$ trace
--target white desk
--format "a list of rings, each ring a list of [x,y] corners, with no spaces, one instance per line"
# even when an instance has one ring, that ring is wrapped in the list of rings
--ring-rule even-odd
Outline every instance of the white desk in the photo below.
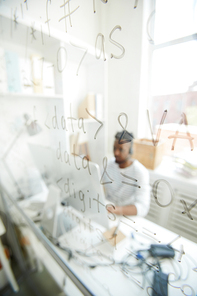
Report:
[[[167,244],[177,238],[177,235],[143,218],[135,217],[135,224],[127,219],[121,218],[120,230],[128,236],[114,248],[110,248],[110,246],[100,246],[92,249],[94,253],[98,252],[98,256],[92,261],[101,264],[94,269],[88,269],[84,264],[84,267],[77,266],[75,262],[71,259],[70,263],[73,268],[82,275],[84,282],[88,285],[95,295],[131,295],[131,290],[133,295],[147,295],[147,291],[152,294],[151,284],[152,278],[152,272],[148,272],[147,275],[148,281],[143,282],[143,276],[140,274],[134,274],[141,271],[135,268],[130,274],[124,274],[121,266],[123,265],[114,264],[110,266],[102,266],[102,264],[109,263],[110,261],[99,255],[101,251],[108,257],[112,257],[117,262],[121,261],[125,256],[131,252],[136,253],[137,250],[142,249],[147,249],[151,243],[157,243],[157,239],[162,242],[159,244]],[[175,277],[171,274],[169,279],[168,290],[169,295],[183,295],[181,288],[185,291],[185,294],[192,295],[192,290],[196,292],[197,290],[197,271],[192,270],[197,267],[197,255],[196,257],[197,245],[183,238],[180,238],[172,243],[173,248],[177,249],[174,260],[165,259],[161,264],[162,271],[166,273],[176,273],[181,276],[178,281],[174,282]],[[95,283],[99,284],[103,289],[102,294],[99,293],[95,287]],[[124,222],[138,230],[138,232],[132,230],[131,227],[123,223]],[[185,254],[181,256],[180,250],[183,249]],[[131,257],[133,264],[138,262]],[[149,235],[154,236],[154,240],[150,238]],[[85,258],[84,262],[88,262],[87,258]],[[133,232],[134,238],[130,237]],[[143,235],[145,231],[148,235]],[[179,288],[175,288],[171,286],[181,287]],[[152,261],[149,257],[148,262]],[[155,235],[151,233],[151,232],[157,233]],[[188,287],[191,285],[192,289]]]
[[[152,272],[148,272],[146,282],[141,274],[141,270],[135,268],[127,273],[123,273],[122,264],[116,264],[130,253],[135,253],[140,249],[146,249],[153,243],[168,244],[178,237],[176,234],[159,226],[154,223],[139,217],[133,217],[134,222],[126,218],[121,218],[120,229],[127,237],[113,248],[109,243],[93,247],[90,251],[94,252],[94,256],[87,257],[81,256],[73,251],[74,256],[68,262],[68,256],[66,252],[46,241],[47,243],[47,251],[43,244],[43,240],[37,240],[39,229],[31,232],[26,227],[26,233],[35,247],[33,249],[37,256],[47,268],[62,289],[69,295],[82,295],[78,289],[72,284],[61,267],[65,265],[70,271],[74,273],[85,287],[94,295],[102,296],[117,295],[152,295]],[[195,243],[181,237],[174,241],[171,245],[176,249],[175,258],[171,260],[165,258],[161,263],[162,271],[168,274],[170,273],[168,287],[168,295],[172,296],[187,295],[196,295],[197,289],[197,247]],[[74,247],[79,250],[83,248],[84,242],[80,239],[86,239],[86,236],[91,235],[93,244],[102,240],[101,231],[104,230],[97,225],[95,231],[91,232],[87,225],[81,223],[73,232],[64,236],[68,239],[64,246],[72,249],[75,241]],[[58,261],[51,256],[51,250],[56,252],[58,257]],[[130,257],[133,265],[137,262],[132,255]],[[91,264],[100,265],[93,268],[88,267]],[[181,256],[179,250],[184,250],[185,254]],[[152,262],[149,257],[148,262]],[[101,256],[102,253],[107,257]],[[179,279],[174,281],[175,277]],[[63,247],[63,242],[60,243]],[[175,276],[171,273],[177,274]],[[114,261],[114,264],[110,264]]]

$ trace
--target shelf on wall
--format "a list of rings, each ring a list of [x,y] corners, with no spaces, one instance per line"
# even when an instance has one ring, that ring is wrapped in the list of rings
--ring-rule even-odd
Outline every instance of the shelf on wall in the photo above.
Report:
[[[2,97],[9,98],[7,97],[25,98],[23,97],[32,98],[48,98],[63,99],[63,95],[59,94],[53,94],[55,95],[51,94],[51,95],[35,93],[31,94],[21,93],[17,93],[7,92],[5,93],[0,93],[0,98]]]
[[[0,97],[1,101],[8,99],[8,104],[16,98],[22,101],[26,104],[30,98],[31,108],[34,108],[32,101],[37,100],[36,104],[43,104],[44,99],[63,99],[63,105],[61,116],[64,114],[66,121],[71,109],[72,115],[78,119],[78,108],[80,103],[88,93],[102,94],[103,105],[103,112],[99,114],[96,118],[103,123],[104,121],[105,108],[104,104],[106,100],[105,94],[106,90],[106,80],[105,73],[108,65],[101,59],[95,58],[95,48],[72,36],[63,32],[50,27],[50,37],[48,33],[47,26],[31,19],[17,19],[16,25],[9,15],[0,15],[1,21],[0,42],[0,46],[5,51],[16,53],[19,65],[17,70],[21,76],[20,88],[1,88]],[[94,156],[93,160],[98,163],[101,163],[105,152],[105,129],[99,130],[96,144],[94,138],[95,134],[100,126],[99,122],[92,118],[84,119],[84,123],[86,127],[88,138],[87,140],[91,143],[90,152]],[[43,81],[45,76],[38,75],[43,87],[43,93],[33,87],[37,83],[32,74],[32,55],[37,55],[38,59],[48,63],[53,64],[54,73],[53,90],[48,95],[51,80],[47,78],[47,86]],[[96,149],[99,144],[99,153],[95,153]],[[78,120],[72,123],[76,126],[78,125]],[[54,112],[53,105],[49,112]],[[10,76],[16,78],[15,74]],[[39,64],[39,71],[42,69]],[[21,73],[24,72],[24,77]]]

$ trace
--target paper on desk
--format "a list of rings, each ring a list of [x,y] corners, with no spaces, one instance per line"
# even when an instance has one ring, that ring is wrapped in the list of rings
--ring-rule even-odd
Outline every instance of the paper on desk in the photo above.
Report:
[[[115,246],[125,238],[127,237],[119,230],[117,232],[116,236],[113,237],[114,232],[116,228],[117,227],[114,227],[112,228],[111,229],[107,231],[103,234],[104,236],[109,242],[112,246]]]

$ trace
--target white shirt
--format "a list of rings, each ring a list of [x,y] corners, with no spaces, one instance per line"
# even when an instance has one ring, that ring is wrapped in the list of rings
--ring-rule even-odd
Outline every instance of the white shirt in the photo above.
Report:
[[[130,166],[123,169],[119,168],[119,165],[115,162],[115,158],[111,159],[107,165],[105,174],[103,176],[103,183],[112,182],[108,184],[104,184],[105,189],[106,193],[106,198],[117,206],[135,205],[137,209],[137,215],[142,216],[146,216],[149,210],[150,202],[149,172],[138,160],[134,160],[134,161]]]

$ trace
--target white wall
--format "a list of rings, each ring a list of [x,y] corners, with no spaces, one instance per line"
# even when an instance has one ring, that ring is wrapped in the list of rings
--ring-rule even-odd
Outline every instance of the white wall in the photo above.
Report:
[[[137,9],[134,9],[134,1],[125,0],[124,2],[115,0],[108,3],[106,14],[106,36],[109,36],[110,32],[116,25],[120,25],[122,29],[114,31],[113,38],[125,47],[125,54],[123,58],[119,59],[114,59],[116,58],[109,59],[108,72],[108,127],[109,125],[108,133],[109,137],[108,138],[109,148],[112,152],[112,147],[114,139],[114,134],[118,131],[123,130],[118,121],[118,117],[121,112],[128,114],[128,124],[126,129],[133,132],[135,136],[137,136],[138,126],[139,101],[140,85],[140,78],[142,46],[143,9],[143,1],[139,1]],[[108,37],[106,37],[106,46],[108,54],[113,53],[118,55],[122,51],[108,41]],[[122,116],[122,125],[125,126],[126,122]]]
[[[126,0],[124,2],[116,0],[109,1],[105,8],[104,15],[105,17],[102,23],[102,28],[105,33],[106,46],[106,50],[109,57],[108,62],[108,102],[107,106],[108,112],[108,153],[112,153],[112,147],[114,139],[114,134],[122,129],[118,121],[118,116],[123,112],[127,114],[128,118],[128,124],[126,128],[126,118],[122,115],[121,120],[122,124],[129,132],[133,132],[135,137],[143,137],[148,136],[149,132],[147,125],[146,109],[148,108],[148,98],[149,88],[148,79],[150,72],[150,58],[151,48],[146,31],[146,26],[149,16],[153,9],[154,1],[138,1],[138,5],[136,9],[134,9],[134,1]],[[109,35],[111,30],[117,25],[121,26],[121,30],[116,30],[111,37],[125,48],[125,53],[124,57],[120,59],[110,58],[111,53],[118,55],[122,52],[118,47],[109,42]]]

